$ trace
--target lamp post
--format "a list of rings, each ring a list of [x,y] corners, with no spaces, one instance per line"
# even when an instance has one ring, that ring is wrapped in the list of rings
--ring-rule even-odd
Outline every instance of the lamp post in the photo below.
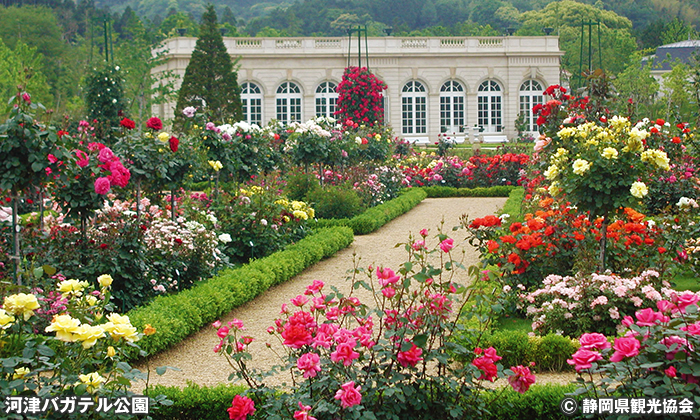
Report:
[[[352,40],[352,36],[355,32],[359,35],[357,36],[358,42],[358,68],[362,67],[361,63],[362,61],[362,35],[364,32],[365,42],[365,59],[367,63],[367,69],[369,69],[368,51],[367,40],[367,29],[366,24],[364,27],[360,26],[356,28],[349,28],[348,31],[349,40],[348,47],[348,62],[347,67],[350,67],[350,59]]]

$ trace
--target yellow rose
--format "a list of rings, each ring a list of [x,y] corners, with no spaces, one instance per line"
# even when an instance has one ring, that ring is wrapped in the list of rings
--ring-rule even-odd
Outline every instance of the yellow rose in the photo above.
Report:
[[[0,328],[5,329],[9,328],[15,320],[14,316],[8,314],[4,309],[0,308]]]
[[[92,392],[96,389],[100,387],[102,383],[103,383],[107,380],[97,372],[93,372],[86,375],[79,375],[79,379],[83,384],[87,385],[88,392]]]
[[[138,340],[138,333],[135,327],[132,326],[128,316],[116,314],[111,314],[107,316],[108,322],[102,325],[105,331],[109,333],[112,338],[116,340],[123,338],[128,341],[133,342]]]
[[[559,173],[559,168],[555,165],[550,165],[544,173],[545,178],[549,180],[552,180],[556,178]]]
[[[97,304],[98,300],[95,296],[91,295],[87,295],[85,298],[85,300],[88,304],[90,306],[94,306]]]
[[[646,185],[642,182],[637,181],[632,184],[632,185],[630,189],[630,193],[635,197],[640,199],[647,195],[648,194],[648,190]]]
[[[299,210],[294,210],[293,213],[294,217],[303,220],[307,220],[308,218],[308,216],[306,212]]]
[[[17,316],[22,315],[26,322],[33,314],[33,311],[40,307],[36,297],[32,294],[19,293],[17,294],[5,297],[3,307],[10,314]]]
[[[581,176],[585,174],[590,168],[591,164],[587,161],[583,159],[576,159],[573,164],[573,172],[576,174]]]
[[[29,369],[25,367],[16,368],[13,374],[12,379],[12,380],[23,379],[26,375],[30,373]]]
[[[99,283],[101,287],[109,287],[113,282],[113,278],[108,274],[103,274],[97,278],[98,282]]]
[[[560,188],[559,188],[557,183],[556,182],[552,182],[552,183],[550,186],[548,192],[549,190],[550,195],[554,197],[558,195],[560,191]]]
[[[54,317],[50,325],[45,328],[45,332],[56,332],[56,338],[61,341],[68,342],[73,342],[77,340],[72,333],[76,331],[80,325],[80,321],[67,314],[54,316]]]
[[[111,358],[115,356],[116,355],[116,351],[115,351],[114,347],[110,346],[108,346],[106,355]]]
[[[170,135],[166,132],[162,132],[158,134],[158,140],[164,143],[168,142],[169,138],[170,140]]]
[[[576,128],[574,127],[566,127],[557,132],[557,136],[561,138],[562,139],[569,139],[573,137],[576,132]]]
[[[76,328],[73,332],[73,336],[75,340],[81,342],[83,348],[86,349],[94,346],[97,340],[104,337],[104,329],[100,326],[92,326],[87,324],[83,324]]]
[[[609,159],[617,159],[618,155],[618,150],[612,147],[606,147],[608,148],[604,148],[601,154],[604,158]]]
[[[89,286],[89,283],[84,281],[79,281],[75,279],[70,279],[60,282],[58,285],[58,291],[62,292],[63,297],[74,296],[81,296],[84,289]]]
[[[217,173],[221,168],[222,170],[223,166],[220,161],[208,161],[208,163]]]

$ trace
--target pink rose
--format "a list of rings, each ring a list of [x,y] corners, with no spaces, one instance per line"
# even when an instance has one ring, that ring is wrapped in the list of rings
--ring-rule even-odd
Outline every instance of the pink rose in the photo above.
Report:
[[[428,236],[428,230],[426,229],[421,229],[419,233],[420,233],[421,236],[426,237]]]
[[[335,351],[331,353],[331,360],[334,362],[342,361],[344,366],[350,366],[353,360],[359,358],[359,353],[354,351],[354,340],[346,343],[342,343],[337,346]]]
[[[304,371],[303,376],[305,378],[312,378],[316,376],[321,370],[320,362],[320,358],[317,354],[313,353],[304,353],[297,361],[297,368]]]
[[[85,151],[78,149],[77,149],[73,152],[75,153],[77,158],[76,163],[79,167],[83,168],[89,165],[89,157]]]
[[[223,339],[224,338],[228,335],[230,330],[229,329],[227,326],[221,326],[217,331],[217,336]]]
[[[606,337],[602,334],[598,333],[584,333],[579,339],[580,344],[581,348],[584,348],[590,350],[601,350],[612,347],[608,341]]]
[[[480,380],[485,379],[489,381],[493,382],[498,372],[498,368],[491,359],[487,357],[482,356],[476,358],[472,361],[472,365],[476,366],[482,373],[477,379]]]
[[[588,369],[592,367],[592,363],[602,359],[602,356],[597,352],[592,351],[584,348],[580,348],[572,355],[572,359],[568,359],[567,363],[575,366],[576,371],[579,372],[584,369]]]
[[[425,242],[424,240],[421,240],[417,241],[412,244],[412,248],[416,251],[420,251],[421,249],[425,248]]]
[[[311,406],[306,406],[299,402],[299,406],[300,410],[296,411],[293,416],[294,420],[316,420],[316,418],[309,415],[310,409],[311,411]]]
[[[293,348],[299,349],[305,345],[311,344],[312,340],[313,341],[311,332],[304,326],[299,324],[295,324],[288,322],[285,326],[283,331],[281,335],[284,339],[283,344]]]
[[[325,286],[324,282],[319,280],[314,280],[312,284],[308,286],[304,294],[309,295],[317,293]]]
[[[236,395],[233,399],[232,406],[227,409],[229,416],[230,420],[246,420],[247,416],[252,414],[256,411],[254,407],[254,402],[250,398],[240,395]]]
[[[635,315],[637,319],[637,325],[642,326],[652,326],[656,324],[661,318],[661,314],[654,311],[650,308],[646,308],[635,312]]]
[[[696,322],[697,323],[686,325],[688,326],[681,327],[681,330],[686,331],[688,335],[700,335],[700,321]]]
[[[394,297],[396,293],[396,291],[393,287],[389,286],[387,287],[382,289],[381,291],[384,296],[388,299],[390,299]]]
[[[98,160],[103,163],[109,162],[113,160],[114,160],[115,156],[111,149],[109,147],[105,147],[99,151]]]
[[[347,408],[361,404],[362,397],[360,393],[361,386],[360,388],[359,384],[356,388],[354,381],[351,381],[341,385],[341,389],[337,391],[334,398],[341,401],[341,408]]]
[[[615,362],[619,362],[626,358],[635,356],[639,354],[640,342],[635,338],[631,336],[627,336],[629,337],[616,338],[613,347],[615,351],[611,357],[610,356],[610,361]]]
[[[443,252],[448,253],[454,246],[454,240],[451,238],[447,238],[441,242],[439,246]]]
[[[298,295],[297,297],[291,299],[290,301],[294,306],[301,307],[305,305],[308,301],[309,299],[306,297],[302,295]]]
[[[379,284],[383,287],[388,285],[397,283],[401,278],[395,274],[392,269],[388,268],[384,268],[380,270],[379,266],[376,270],[377,275]]]
[[[677,372],[675,368],[675,367],[672,366],[664,370],[664,373],[669,377],[673,378],[677,376]]]
[[[512,370],[514,375],[508,376],[508,381],[515,391],[523,394],[529,389],[530,385],[534,384],[536,380],[535,376],[531,373],[530,368],[519,365],[520,366],[511,367],[511,372]]]
[[[681,313],[685,313],[685,310],[688,306],[696,304],[700,299],[695,293],[690,292],[686,292],[681,295],[673,294],[672,296],[672,300],[678,307]]]
[[[110,183],[108,178],[104,177],[100,177],[95,180],[94,187],[96,193],[102,195],[104,195],[108,193],[110,189]]]
[[[411,349],[407,351],[403,351],[399,352],[397,358],[399,363],[404,367],[410,366],[413,367],[420,361],[424,359],[420,356],[422,355],[422,349],[418,347],[413,343]]]

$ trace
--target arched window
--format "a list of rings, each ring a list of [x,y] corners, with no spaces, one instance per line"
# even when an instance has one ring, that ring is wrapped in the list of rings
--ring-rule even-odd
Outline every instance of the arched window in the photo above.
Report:
[[[542,84],[534,80],[527,80],[521,85],[519,93],[519,102],[520,116],[522,116],[526,125],[525,131],[536,132],[538,131],[538,127],[536,123],[536,119],[533,114],[532,110],[535,105],[544,103]]]
[[[501,86],[495,81],[491,80],[486,80],[479,86],[477,95],[478,109],[478,125],[483,127],[485,133],[503,132],[502,115],[502,98],[503,98]]]
[[[258,85],[250,82],[246,82],[241,85],[241,97],[243,114],[244,120],[251,124],[255,124],[262,125],[262,102],[263,96]]]
[[[336,91],[337,85],[332,82],[322,82],[317,88],[315,98],[316,116],[319,117],[321,116],[326,117],[333,117],[336,110],[338,95]]]
[[[401,95],[402,111],[402,132],[404,135],[409,134],[425,134],[427,130],[427,115],[426,108],[427,96],[425,88],[420,82],[414,81],[410,81],[403,87]]]
[[[463,86],[459,83],[451,80],[443,84],[440,90],[440,129],[442,133],[459,133],[464,132],[465,118],[465,94]]]
[[[292,82],[284,82],[277,88],[276,99],[276,117],[279,122],[283,124],[288,124],[293,121],[301,121],[302,97],[299,86]]]

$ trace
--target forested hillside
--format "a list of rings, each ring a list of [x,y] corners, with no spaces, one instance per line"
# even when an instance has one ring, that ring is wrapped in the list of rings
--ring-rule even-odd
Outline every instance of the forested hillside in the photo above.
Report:
[[[566,52],[561,64],[571,73],[578,72],[582,20],[600,22],[601,53],[594,48],[595,57],[602,57],[602,67],[612,75],[621,73],[638,59],[640,50],[645,54],[658,45],[696,37],[700,25],[700,0],[634,0],[583,1],[563,0],[299,0],[294,1],[214,0],[220,24],[227,36],[344,36],[350,26],[367,25],[369,36],[385,36],[387,31],[396,36],[457,36],[542,35],[547,27],[560,37],[560,45]],[[105,62],[105,39],[111,53],[110,61],[122,69],[128,113],[137,118],[146,114],[152,102],[165,99],[170,92],[167,85],[153,92],[150,70],[157,60],[149,53],[161,40],[182,33],[188,36],[197,36],[199,21],[207,0],[89,0],[76,3],[71,0],[2,0],[0,8],[0,98],[6,98],[15,93],[17,84],[26,84],[36,98],[56,109],[58,115],[80,115],[84,113],[83,85],[86,75]]]

